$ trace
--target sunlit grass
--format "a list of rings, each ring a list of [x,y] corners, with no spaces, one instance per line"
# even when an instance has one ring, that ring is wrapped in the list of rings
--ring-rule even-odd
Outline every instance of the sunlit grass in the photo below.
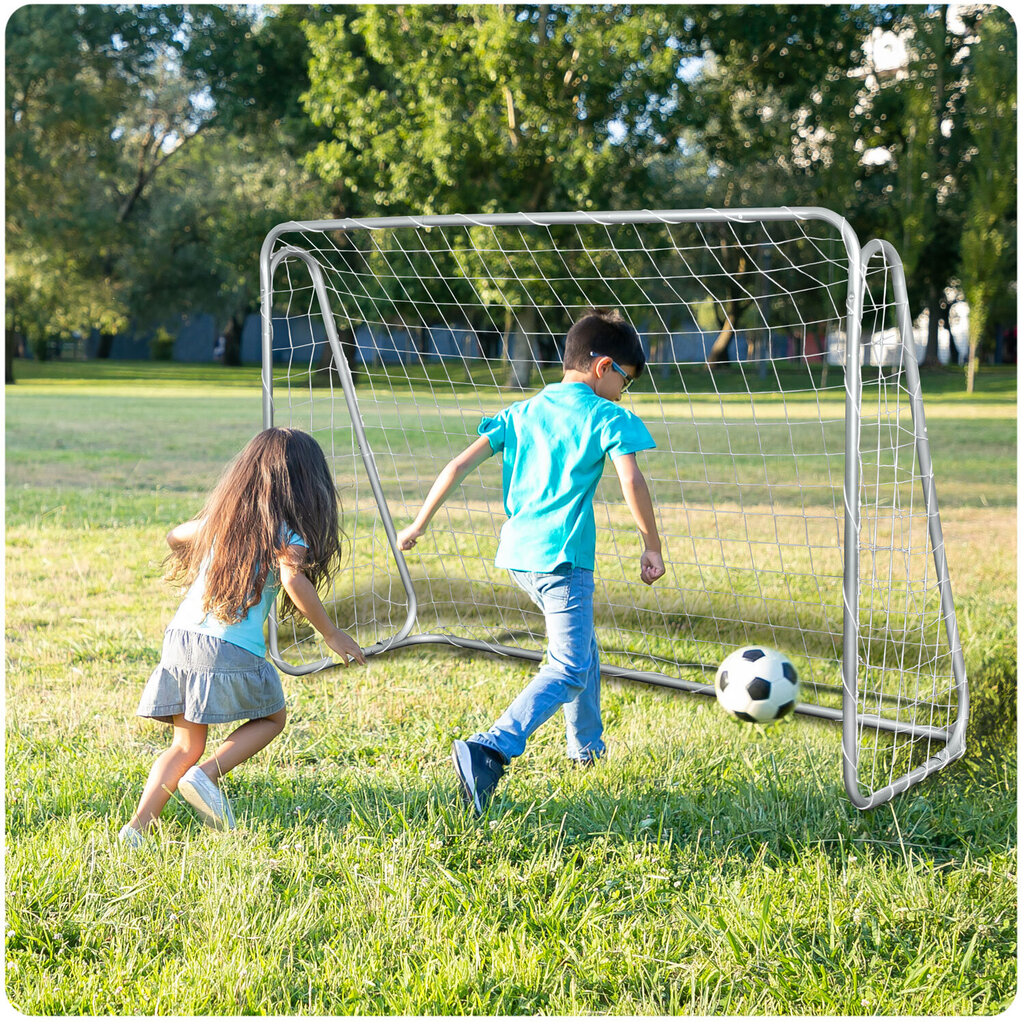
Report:
[[[1016,764],[1013,744],[986,749],[974,733],[968,757],[888,805],[866,814],[853,810],[842,789],[839,727],[795,717],[765,730],[730,721],[706,698],[605,681],[603,699],[609,758],[589,773],[567,771],[558,720],[538,732],[481,821],[467,816],[456,799],[447,755],[451,740],[488,725],[534,666],[445,648],[415,647],[373,659],[366,668],[285,679],[290,721],[281,738],[227,780],[241,826],[232,834],[209,833],[183,803],[171,801],[151,849],[132,854],[115,843],[167,730],[133,715],[177,597],[160,580],[167,526],[193,513],[222,465],[260,425],[258,371],[120,364],[19,364],[21,381],[7,392],[5,865],[7,996],[17,1009],[32,1015],[668,1015],[972,1015],[1004,1012],[1016,994]],[[944,440],[931,431],[940,495],[946,542],[970,679],[1017,665],[1013,393],[1005,390],[985,421],[952,388],[929,406],[930,422],[950,424]],[[998,503],[969,475],[987,464]]]

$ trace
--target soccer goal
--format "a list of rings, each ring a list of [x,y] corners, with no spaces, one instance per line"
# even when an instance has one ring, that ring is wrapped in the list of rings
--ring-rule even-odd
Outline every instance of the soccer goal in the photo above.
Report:
[[[329,455],[338,482],[352,558],[325,603],[371,656],[413,644],[439,644],[540,661],[544,620],[493,561],[503,514],[500,463],[489,460],[451,498],[408,560],[396,547],[396,530],[410,521],[440,468],[476,437],[479,419],[560,377],[560,346],[569,326],[589,307],[617,308],[640,333],[650,360],[642,380],[623,398],[651,429],[658,448],[638,456],[654,497],[668,573],[652,588],[637,581],[639,544],[612,472],[598,487],[595,615],[604,675],[711,695],[716,666],[736,647],[759,642],[782,650],[796,664],[803,686],[797,712],[841,722],[843,775],[849,798],[861,809],[884,802],[964,753],[968,688],[946,563],[903,269],[894,248],[876,239],[862,246],[846,220],[823,208],[776,209],[433,216],[285,223],[270,232],[261,255],[264,426],[289,424],[312,432]],[[303,675],[334,663],[307,628],[271,620],[270,656],[286,672]]]

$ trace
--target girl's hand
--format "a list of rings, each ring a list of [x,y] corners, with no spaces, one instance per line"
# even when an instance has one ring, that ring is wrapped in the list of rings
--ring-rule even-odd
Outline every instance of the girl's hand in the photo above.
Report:
[[[324,640],[331,649],[341,657],[343,666],[347,668],[351,660],[365,666],[366,660],[357,642],[349,634],[337,628],[332,634],[324,634]]]
[[[660,553],[647,549],[642,553],[641,562],[640,578],[645,584],[650,585],[665,574],[665,567]]]
[[[165,540],[174,553],[180,553],[196,536],[205,523],[205,519],[194,519],[174,527],[168,533]]]
[[[410,525],[397,534],[397,540],[399,549],[403,551],[410,550],[416,545],[417,541],[422,535],[423,531],[414,525]]]

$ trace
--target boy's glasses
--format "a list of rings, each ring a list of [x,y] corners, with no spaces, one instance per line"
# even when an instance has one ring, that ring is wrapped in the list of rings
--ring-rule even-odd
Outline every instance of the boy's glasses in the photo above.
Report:
[[[621,375],[624,379],[624,383],[622,387],[622,393],[626,392],[634,382],[635,378],[631,376],[620,366],[613,360],[611,360],[611,366],[613,370]],[[601,358],[601,354],[594,352],[590,353],[591,358]]]

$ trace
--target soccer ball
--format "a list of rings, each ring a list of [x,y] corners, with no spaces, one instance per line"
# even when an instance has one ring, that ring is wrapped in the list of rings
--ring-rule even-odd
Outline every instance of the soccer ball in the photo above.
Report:
[[[791,712],[797,701],[799,687],[797,673],[791,661],[778,651],[758,644],[738,649],[729,654],[718,668],[715,683],[716,696],[720,706],[733,716],[744,721],[763,723],[781,718]]]

